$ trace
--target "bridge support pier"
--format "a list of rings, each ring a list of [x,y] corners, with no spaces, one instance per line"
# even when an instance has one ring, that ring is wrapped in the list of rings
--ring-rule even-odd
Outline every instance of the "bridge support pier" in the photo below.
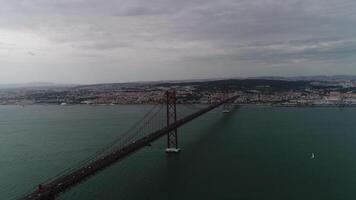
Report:
[[[167,91],[166,94],[167,117],[167,126],[176,123],[177,119],[176,106],[176,91],[174,90],[172,91]],[[180,148],[178,148],[178,139],[177,128],[168,133],[167,136],[167,147],[165,151],[168,153],[176,153],[180,152]]]
[[[232,107],[232,102],[229,101],[223,104],[223,113],[229,113],[232,109],[233,105]],[[229,91],[227,86],[224,86],[223,90],[222,99],[224,101],[228,99],[229,99]]]

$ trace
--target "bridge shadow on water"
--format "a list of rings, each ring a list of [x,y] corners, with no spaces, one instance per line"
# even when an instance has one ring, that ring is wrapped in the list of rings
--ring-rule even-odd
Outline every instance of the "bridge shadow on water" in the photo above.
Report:
[[[227,133],[225,127],[231,126],[234,122],[233,116],[239,111],[236,109],[229,113],[222,113],[222,109],[218,109],[178,129],[180,153],[172,155],[164,152],[166,145],[166,138],[165,136],[157,141],[153,142],[151,146],[146,147],[119,163],[118,163],[82,184],[59,197],[58,199],[66,200],[71,199],[87,200],[102,199],[114,200],[119,199],[139,200],[182,199],[198,199],[202,193],[210,193],[204,188],[215,188],[214,180],[209,180],[209,173],[213,172],[218,174],[220,169],[216,168],[219,161],[212,165],[212,159],[217,159],[223,148],[223,144],[218,143],[226,138]],[[203,195],[205,200],[207,195]]]
[[[127,197],[134,200],[139,199],[155,200],[164,199],[168,199],[172,200],[179,199],[199,199],[201,198],[208,199],[209,191],[217,195],[213,199],[217,199],[220,197],[212,190],[216,187],[225,183],[217,182],[208,179],[215,177],[208,174],[211,173],[221,173],[222,167],[218,168],[219,155],[224,147],[220,142],[226,139],[227,130],[234,122],[233,116],[239,111],[235,110],[229,113],[221,113],[220,110],[196,120],[179,130],[179,136],[181,152],[175,155],[169,154],[159,153],[159,156],[164,156],[162,164],[157,172],[151,172],[155,174],[153,180],[146,182],[141,182],[136,185],[134,190],[126,191]],[[165,144],[165,138],[153,145],[156,150],[163,152],[163,148]],[[201,196],[204,192],[206,195]]]

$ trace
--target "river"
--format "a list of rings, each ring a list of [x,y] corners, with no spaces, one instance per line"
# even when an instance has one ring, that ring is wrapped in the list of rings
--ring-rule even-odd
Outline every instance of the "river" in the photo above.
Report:
[[[176,155],[167,155],[164,151],[166,139],[161,139],[102,172],[60,196],[59,200],[95,200],[99,199],[150,200],[206,199],[277,200],[298,200],[302,199],[319,200],[348,200],[356,198],[356,108],[292,108],[253,106],[244,106],[226,114],[217,109],[193,121],[179,130],[179,141],[182,151]],[[64,169],[77,164],[117,138],[148,110],[150,106],[131,106],[0,106],[0,199],[15,199]]]

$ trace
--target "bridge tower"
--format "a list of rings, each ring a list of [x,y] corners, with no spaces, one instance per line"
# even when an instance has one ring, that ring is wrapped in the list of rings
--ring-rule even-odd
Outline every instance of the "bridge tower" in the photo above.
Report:
[[[227,102],[223,104],[223,112],[225,113],[229,113],[231,111],[232,107],[232,102]],[[222,101],[224,101],[229,98],[229,91],[227,86],[225,85],[223,88]]]
[[[166,91],[166,96],[167,116],[167,126],[176,123],[177,119],[176,104],[177,99],[176,96],[176,91],[174,90],[169,90],[171,91]],[[177,153],[181,150],[178,147],[178,139],[177,128],[168,133],[167,136],[167,145],[166,152],[169,153]]]

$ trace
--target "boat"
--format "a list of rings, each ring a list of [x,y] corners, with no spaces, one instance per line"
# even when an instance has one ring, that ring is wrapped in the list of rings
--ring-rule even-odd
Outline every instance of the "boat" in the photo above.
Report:
[[[314,159],[315,157],[314,153],[311,154],[311,159]]]

